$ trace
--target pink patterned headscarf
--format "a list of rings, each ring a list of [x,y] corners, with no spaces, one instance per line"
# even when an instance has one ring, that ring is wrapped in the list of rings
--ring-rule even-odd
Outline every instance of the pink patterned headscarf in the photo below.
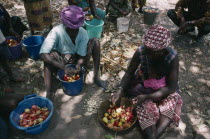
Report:
[[[171,34],[169,30],[159,25],[153,25],[147,32],[144,37],[144,40],[143,41],[145,46],[150,49],[154,51],[158,51],[163,49],[167,47],[168,47],[171,42]]]

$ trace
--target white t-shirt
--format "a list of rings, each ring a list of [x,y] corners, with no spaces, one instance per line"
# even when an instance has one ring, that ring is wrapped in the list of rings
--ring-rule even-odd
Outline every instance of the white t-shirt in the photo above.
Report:
[[[0,44],[5,41],[5,38],[1,31],[1,28],[0,30]]]

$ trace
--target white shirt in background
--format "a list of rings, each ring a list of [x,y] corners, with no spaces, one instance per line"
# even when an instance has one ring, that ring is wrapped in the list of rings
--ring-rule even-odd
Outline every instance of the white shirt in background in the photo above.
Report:
[[[1,28],[0,30],[0,44],[5,41],[5,38],[1,31]]]

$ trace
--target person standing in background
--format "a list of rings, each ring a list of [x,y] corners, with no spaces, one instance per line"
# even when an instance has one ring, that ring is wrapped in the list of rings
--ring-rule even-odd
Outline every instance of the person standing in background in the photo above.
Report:
[[[52,17],[53,15],[50,4],[50,0],[23,0],[24,2],[24,6],[25,8],[28,21],[32,36],[33,34],[34,36],[34,31],[42,31],[44,29],[45,25],[50,27],[51,30],[52,28]]]
[[[20,17],[16,16],[9,17],[11,16],[9,14],[2,4],[0,4],[0,19],[1,17],[0,21],[1,23],[0,28],[2,32],[5,37],[10,36],[17,36],[21,38],[22,38],[23,34],[23,32],[27,30],[27,28],[21,21]]]

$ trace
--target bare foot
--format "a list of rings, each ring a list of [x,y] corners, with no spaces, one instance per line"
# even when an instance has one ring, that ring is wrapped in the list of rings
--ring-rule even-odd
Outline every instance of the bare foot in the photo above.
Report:
[[[102,80],[98,78],[94,78],[94,82],[99,86],[105,89],[107,89],[107,82],[106,81],[102,81]]]

